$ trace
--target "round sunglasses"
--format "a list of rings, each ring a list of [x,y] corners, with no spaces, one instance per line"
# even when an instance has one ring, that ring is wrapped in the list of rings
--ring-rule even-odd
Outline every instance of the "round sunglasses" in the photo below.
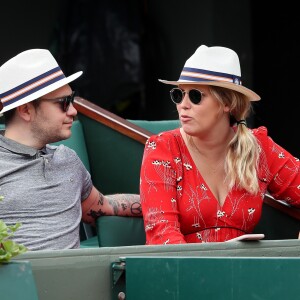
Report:
[[[187,92],[179,88],[173,88],[170,92],[170,96],[172,101],[176,104],[180,104],[183,100],[184,97],[186,93],[188,93],[190,101],[194,104],[199,104],[201,101],[203,94],[200,90],[196,89],[191,89]]]

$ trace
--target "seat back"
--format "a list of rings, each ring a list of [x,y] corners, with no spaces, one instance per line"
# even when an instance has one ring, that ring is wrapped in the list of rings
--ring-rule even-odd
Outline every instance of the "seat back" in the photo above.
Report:
[[[80,121],[83,126],[83,130],[88,153],[89,160],[91,168],[91,173],[94,185],[104,194],[127,193],[139,193],[139,175],[143,152],[144,145],[129,137],[118,132],[117,131],[81,114],[79,114]]]
[[[161,132],[171,130],[177,128],[181,126],[179,120],[156,120],[152,121],[144,120],[128,120],[134,124],[146,129],[154,134],[157,134]]]
[[[97,229],[99,246],[102,247],[128,246],[133,245],[141,245],[145,244],[145,233],[143,219],[142,217],[129,217],[107,216],[102,216],[97,219]],[[132,192],[139,193],[139,180],[140,168],[142,160],[144,145],[125,139],[125,137],[118,136],[118,132],[113,132],[107,136],[109,128],[102,128],[101,131],[103,138],[106,142],[101,147],[100,151],[104,151],[104,148],[112,147],[115,149],[105,149],[113,156],[120,155],[120,151],[127,151],[135,156],[135,160],[128,169],[128,173],[123,173],[124,166],[128,157],[121,163],[123,167],[117,166],[118,174],[122,174],[122,178],[116,179],[117,174],[107,178],[110,180],[114,178],[113,183],[119,184],[118,181],[119,179],[122,183],[126,182],[126,185],[130,186]],[[154,134],[180,127],[179,126],[179,120],[171,120],[167,121],[163,120],[159,121],[129,120],[132,123],[150,131]],[[109,158],[106,153],[106,160],[97,163],[102,165],[106,163]],[[120,140],[118,142],[113,140],[112,136]],[[108,139],[111,139],[111,141],[108,146]],[[116,193],[121,192],[116,189]],[[115,160],[119,160],[116,156]],[[112,142],[114,146],[110,145]]]

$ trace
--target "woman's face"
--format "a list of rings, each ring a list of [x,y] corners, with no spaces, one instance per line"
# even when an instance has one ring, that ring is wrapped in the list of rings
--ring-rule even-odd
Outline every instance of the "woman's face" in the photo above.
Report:
[[[200,85],[180,85],[179,88],[185,92],[182,102],[180,104],[176,104],[177,109],[182,126],[183,130],[188,134],[192,136],[201,136],[209,134],[216,131],[227,129],[229,128],[229,107],[221,105],[219,101],[210,93],[208,86]],[[197,104],[192,103],[189,97],[189,91],[192,89],[196,89],[202,92],[201,101]]]

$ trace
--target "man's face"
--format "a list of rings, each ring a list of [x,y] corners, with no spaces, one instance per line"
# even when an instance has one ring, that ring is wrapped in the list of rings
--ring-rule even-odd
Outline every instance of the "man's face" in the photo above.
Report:
[[[66,85],[45,95],[38,100],[39,102],[35,109],[31,124],[31,131],[34,139],[36,139],[43,144],[52,143],[69,138],[71,135],[71,129],[74,118],[77,114],[77,111],[71,103],[66,111],[62,108],[66,108],[61,98],[72,95],[72,91],[69,85]]]

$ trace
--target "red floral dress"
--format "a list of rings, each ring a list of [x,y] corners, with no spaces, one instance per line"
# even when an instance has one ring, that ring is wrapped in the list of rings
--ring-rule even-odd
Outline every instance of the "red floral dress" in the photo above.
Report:
[[[146,244],[172,244],[214,242],[222,242],[236,237],[246,233],[251,233],[261,217],[262,205],[262,200],[266,191],[277,199],[284,200],[291,205],[300,206],[300,183],[299,160],[275,143],[268,135],[266,127],[260,127],[252,130],[260,145],[260,162],[258,174],[260,191],[257,195],[253,195],[244,190],[240,190],[234,187],[228,194],[223,205],[221,206],[202,177],[193,160],[178,129],[169,131],[150,137],[145,146],[143,162],[141,169],[140,188],[141,199],[146,235]]]

